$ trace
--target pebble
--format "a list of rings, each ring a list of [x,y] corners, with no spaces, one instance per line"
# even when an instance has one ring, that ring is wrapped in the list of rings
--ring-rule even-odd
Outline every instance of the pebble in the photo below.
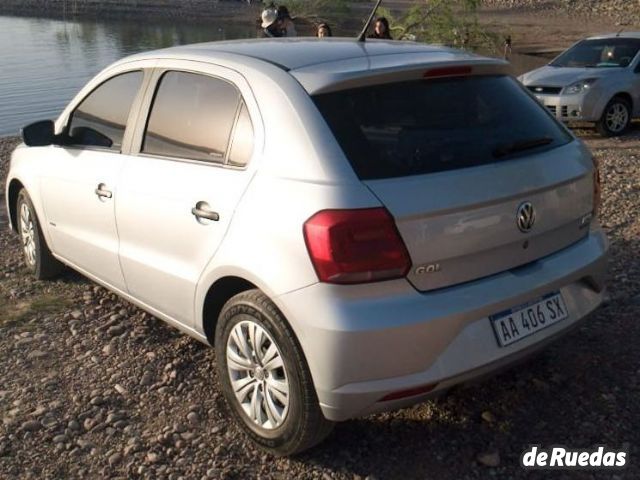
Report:
[[[488,423],[493,423],[497,420],[496,419],[493,413],[489,411],[486,411],[482,412],[481,416],[484,421]]]
[[[40,422],[33,420],[29,420],[31,421],[24,422],[21,427],[22,430],[27,431],[36,431],[42,428],[42,426]]]
[[[187,419],[192,426],[195,426],[199,424],[200,423],[200,419],[198,414],[197,413],[192,411],[187,415]]]
[[[120,463],[122,459],[122,454],[118,452],[117,452],[115,453],[114,453],[108,457],[108,462],[111,467]]]
[[[487,452],[478,455],[477,458],[478,462],[483,465],[489,467],[496,467],[500,465],[500,457],[499,452]]]
[[[75,310],[70,313],[71,317],[75,319],[79,319],[82,315],[82,312],[78,310]]]
[[[108,328],[106,332],[108,336],[113,337],[119,336],[123,334],[126,328],[122,325],[115,325],[113,326]]]
[[[142,376],[140,381],[140,385],[143,386],[148,386],[152,384],[153,382],[153,377],[150,372],[145,372]]]

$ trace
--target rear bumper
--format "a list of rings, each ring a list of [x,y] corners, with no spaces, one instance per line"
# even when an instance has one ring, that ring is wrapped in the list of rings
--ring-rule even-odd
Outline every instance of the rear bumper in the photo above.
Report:
[[[417,292],[405,279],[368,285],[342,286],[318,284],[277,297],[276,302],[290,320],[307,358],[323,413],[328,419],[339,421],[365,414],[397,408],[420,401],[428,395],[381,403],[382,398],[391,393],[437,383],[431,395],[510,364],[569,330],[599,306],[603,298],[606,264],[607,240],[599,229],[595,227],[586,238],[568,248],[523,267],[457,286],[424,293]],[[561,291],[570,314],[568,318],[516,343],[503,348],[498,347],[488,316],[557,290]]]

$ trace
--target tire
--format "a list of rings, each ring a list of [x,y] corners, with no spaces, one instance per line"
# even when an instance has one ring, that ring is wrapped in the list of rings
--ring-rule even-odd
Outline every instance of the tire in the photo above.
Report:
[[[604,137],[611,137],[623,135],[628,130],[631,123],[632,115],[632,107],[628,100],[622,97],[614,97],[606,106],[600,119],[596,124],[596,128],[599,134]]]
[[[16,203],[16,217],[17,229],[20,236],[26,266],[35,277],[36,279],[41,280],[52,278],[60,274],[64,268],[63,264],[56,260],[49,249],[43,236],[41,226],[30,198],[25,189],[21,189],[18,195]]]
[[[334,424],[323,417],[307,364],[301,349],[290,327],[277,307],[260,290],[249,290],[233,297],[223,307],[216,326],[215,341],[218,375],[222,390],[232,415],[252,440],[270,453],[281,456],[296,454],[321,442],[331,431]],[[239,392],[237,396],[232,385],[232,378]],[[288,395],[284,394],[283,385],[288,385]],[[252,397],[259,401],[252,404]],[[249,330],[253,330],[254,336],[250,336]]]

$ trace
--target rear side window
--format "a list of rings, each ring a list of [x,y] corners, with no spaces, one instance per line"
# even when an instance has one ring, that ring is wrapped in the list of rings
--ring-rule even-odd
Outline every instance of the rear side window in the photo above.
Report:
[[[234,86],[223,80],[203,75],[183,72],[168,72],[162,77],[153,102],[144,138],[142,152],[150,154],[220,163],[224,162],[230,136],[239,106],[240,94]]]
[[[75,145],[96,146],[120,151],[131,107],[142,83],[143,72],[137,71],[119,75],[104,82],[85,98],[71,115],[68,127],[69,143]]]
[[[241,167],[246,165],[249,161],[253,152],[254,144],[254,132],[250,117],[247,110],[246,106],[243,102],[239,113],[230,150],[228,164]]]
[[[352,89],[314,96],[314,100],[358,176],[364,180],[425,174],[476,166],[505,160],[517,155],[555,147],[568,143],[572,139],[533,98],[527,95],[515,80],[507,76],[470,76],[405,82]]]

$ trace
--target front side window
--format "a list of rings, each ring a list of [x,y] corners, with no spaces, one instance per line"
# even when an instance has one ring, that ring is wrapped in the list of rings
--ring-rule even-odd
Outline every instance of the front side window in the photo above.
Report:
[[[618,38],[609,38],[605,39],[583,40],[562,54],[549,65],[556,67],[595,68],[628,67],[640,50],[640,39]]]
[[[557,147],[571,141],[571,137],[555,122],[539,103],[526,94],[516,80],[507,76],[469,76],[404,82],[370,86],[317,95],[314,100],[356,173],[362,180],[418,175],[470,167],[503,161],[518,155]]]
[[[130,110],[142,83],[143,75],[142,71],[136,71],[119,75],[103,83],[85,98],[71,115],[67,128],[68,144],[80,146],[93,146],[106,148],[120,152]]]
[[[168,72],[163,75],[156,93],[149,117],[141,151],[148,154],[197,160],[218,163],[224,162],[240,99],[239,91],[231,84],[223,80],[203,75],[184,72]]]

